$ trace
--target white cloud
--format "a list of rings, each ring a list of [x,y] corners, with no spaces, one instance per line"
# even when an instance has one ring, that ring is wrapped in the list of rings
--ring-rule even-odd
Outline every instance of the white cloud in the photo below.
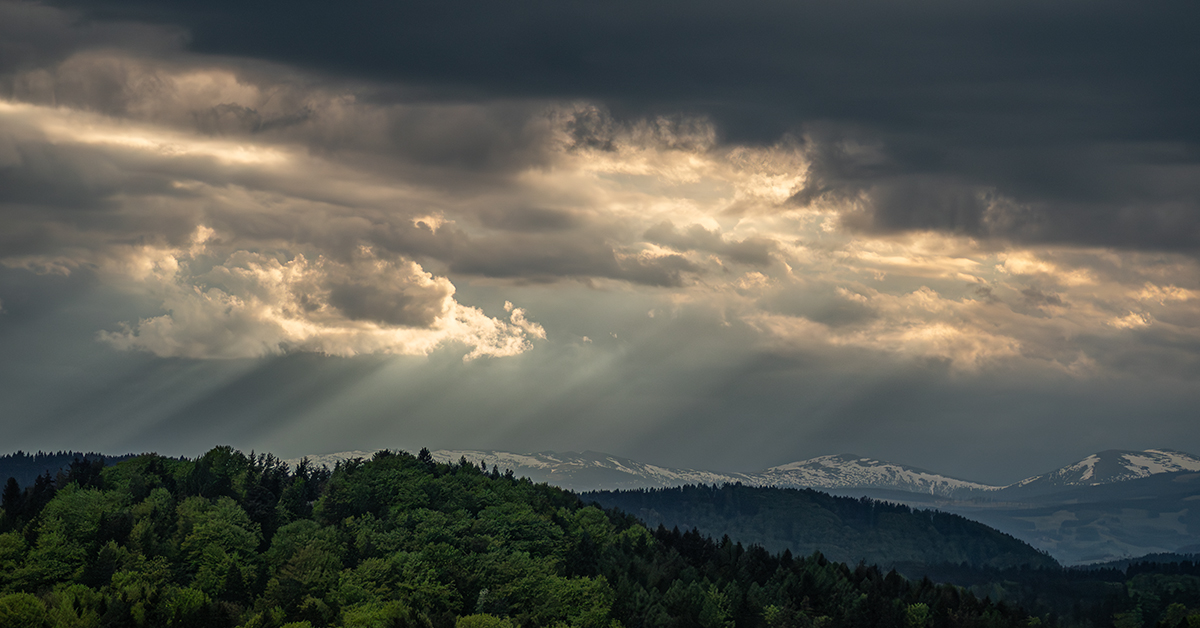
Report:
[[[1153,301],[1157,302],[1161,305],[1165,305],[1169,301],[1188,301],[1200,297],[1200,291],[1181,288],[1175,285],[1161,286],[1156,285],[1150,282],[1146,282],[1141,290],[1136,293],[1134,297],[1144,301]]]
[[[455,302],[453,285],[445,278],[435,277],[410,260],[382,260],[365,249],[351,262],[339,262],[321,256],[311,261],[301,254],[287,259],[246,251],[236,251],[203,272],[195,272],[192,267],[206,267],[205,261],[188,252],[145,248],[118,270],[160,295],[165,314],[144,319],[115,331],[100,332],[100,339],[120,349],[147,351],[163,357],[213,358],[252,358],[292,351],[308,351],[341,356],[376,353],[423,355],[452,342],[468,346],[467,358],[513,356],[530,348],[529,337],[545,338],[543,328],[525,318],[523,310],[511,307],[511,324],[485,315],[479,310]]]

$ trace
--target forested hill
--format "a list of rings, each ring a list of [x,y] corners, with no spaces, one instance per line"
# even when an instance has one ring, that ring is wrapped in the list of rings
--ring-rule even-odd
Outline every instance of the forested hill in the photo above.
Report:
[[[67,451],[26,453],[22,451],[0,456],[0,482],[5,482],[8,478],[12,477],[20,488],[34,483],[35,479],[46,474],[53,478],[61,471],[66,471],[72,463],[104,461],[101,463],[111,465],[121,461],[133,458],[136,454],[129,454],[114,456],[105,456],[100,453]]]
[[[640,518],[649,525],[699,529],[714,535],[726,535],[745,543],[759,544],[771,551],[789,550],[800,556],[819,551],[832,560],[889,566],[905,564],[963,564],[1000,568],[1020,566],[1058,567],[1054,559],[1021,541],[985,525],[960,516],[872,500],[837,497],[810,489],[770,488],[727,484],[721,487],[689,486],[678,488],[588,492],[582,495],[585,501],[594,501],[606,508],[619,508]]]
[[[916,582],[866,566],[851,568],[816,555],[799,558],[725,540],[718,543],[696,532],[650,532],[631,516],[584,505],[575,494],[467,463],[439,464],[425,450],[418,456],[380,452],[369,461],[351,461],[330,472],[301,465],[295,471],[270,456],[249,457],[229,448],[218,448],[191,462],[146,455],[106,468],[80,464],[53,483],[41,482],[4,498],[0,522],[0,625],[28,628],[112,626],[290,628],[322,627],[535,628],[544,626],[588,628],[783,628],[882,627],[886,628],[1025,627],[1037,622],[1015,607],[994,604],[953,587]]]

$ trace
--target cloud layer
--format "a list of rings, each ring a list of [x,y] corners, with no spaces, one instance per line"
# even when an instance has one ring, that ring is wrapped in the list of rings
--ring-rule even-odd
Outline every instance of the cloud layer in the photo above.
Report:
[[[1041,376],[1098,386],[1105,380],[1195,382],[1200,359],[1200,132],[1193,115],[1198,94],[1183,59],[1200,49],[1183,27],[1198,9],[1180,1],[1151,8],[1114,3],[888,3],[865,0],[835,4],[616,3],[602,13],[581,2],[554,3],[523,15],[466,0],[385,7],[178,2],[114,2],[79,7],[0,1],[0,265],[13,285],[78,281],[129,306],[88,316],[89,332],[105,350],[184,360],[256,360],[301,354],[453,356],[533,372],[566,355],[605,355],[615,391],[638,388],[629,360],[670,362],[705,335],[705,366],[740,382],[747,364],[779,364],[765,382],[809,361],[844,374],[852,390],[861,364],[969,386]],[[671,408],[690,403],[666,372],[635,376],[674,391]],[[0,319],[27,306],[20,294],[0,292]],[[789,398],[788,384],[779,382],[746,407]],[[531,406],[558,404],[548,390]],[[626,342],[656,347],[638,354]]]
[[[3,211],[9,229],[4,264],[46,273],[91,266],[158,296],[165,312],[100,334],[112,346],[186,357],[249,357],[296,349],[336,355],[381,352],[424,354],[448,342],[466,343],[470,356],[518,354],[544,333],[457,303],[452,280],[551,283],[566,281],[653,291],[675,307],[720,303],[727,317],[759,331],[773,347],[850,346],[947,361],[959,370],[1020,358],[1075,372],[1106,366],[1109,345],[1151,336],[1195,338],[1196,261],[1185,254],[1022,244],[987,232],[1024,228],[1036,212],[996,192],[973,189],[942,177],[888,174],[888,156],[875,144],[815,132],[762,145],[721,142],[714,121],[692,116],[619,119],[601,104],[525,100],[475,104],[388,103],[365,100],[352,87],[335,90],[319,81],[183,55],[168,61],[105,51],[75,53],[55,65],[15,73],[12,99],[0,106],[5,126]],[[892,207],[929,214],[908,227],[885,216]]]

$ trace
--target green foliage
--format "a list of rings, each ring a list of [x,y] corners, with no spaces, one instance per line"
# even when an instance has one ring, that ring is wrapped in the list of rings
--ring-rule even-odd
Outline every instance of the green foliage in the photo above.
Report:
[[[456,628],[516,628],[511,620],[487,614],[475,614],[458,618],[456,624]]]
[[[912,582],[866,565],[853,569],[817,554],[801,560],[723,539],[720,543],[695,531],[649,530],[627,515],[586,505],[571,493],[497,472],[490,474],[471,463],[437,464],[429,457],[382,451],[369,461],[351,461],[328,473],[303,463],[293,471],[269,455],[247,455],[221,446],[192,461],[141,456],[109,468],[81,466],[61,485],[45,479],[38,489],[6,498],[20,510],[19,526],[0,535],[0,618],[19,626],[222,628],[346,627],[463,628],[813,628],[875,626],[898,628],[948,628],[953,625],[1024,627],[1030,618],[1018,609],[998,606],[952,588]]]
[[[48,619],[47,609],[41,600],[37,597],[28,593],[18,592],[0,597],[0,628],[40,628],[47,625]]]
[[[404,603],[396,601],[389,601],[356,606],[346,609],[343,614],[343,625],[347,628],[390,628],[394,627],[413,628],[431,628],[431,624],[427,617],[415,611]]]
[[[927,604],[920,602],[908,605],[906,612],[905,624],[907,628],[926,628],[929,624],[931,617],[930,610]]]
[[[90,588],[80,584],[71,584],[57,587],[49,597],[50,607],[48,616],[49,622],[52,626],[69,626],[73,628],[99,628],[101,624],[101,616],[103,612],[105,600],[102,594]]]

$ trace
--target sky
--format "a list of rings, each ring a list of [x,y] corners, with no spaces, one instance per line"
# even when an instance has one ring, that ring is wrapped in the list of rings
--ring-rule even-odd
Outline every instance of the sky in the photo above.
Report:
[[[291,456],[373,448],[601,451],[667,466],[744,472],[826,454],[857,453],[981,482],[1010,483],[1107,449],[1169,448],[1200,454],[1200,37],[1200,4],[1187,0],[1135,3],[1104,0],[659,0],[243,2],[184,0],[0,1],[0,450],[144,451],[193,456],[219,444]]]

